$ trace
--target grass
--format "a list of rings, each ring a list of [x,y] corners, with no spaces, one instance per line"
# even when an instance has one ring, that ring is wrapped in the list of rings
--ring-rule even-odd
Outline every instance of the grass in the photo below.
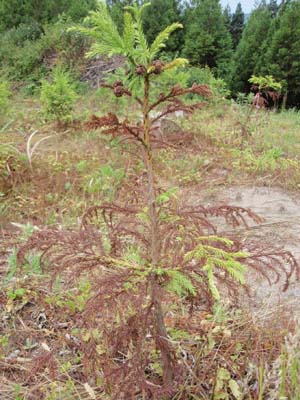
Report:
[[[141,173],[142,168],[131,145],[98,132],[86,132],[82,122],[91,113],[101,113],[118,106],[105,100],[98,92],[89,92],[76,105],[76,121],[63,128],[43,121],[38,100],[15,95],[13,103],[16,110],[14,120],[2,120],[0,132],[0,233],[0,262],[2,278],[0,340],[1,399],[27,400],[32,399],[62,400],[73,399],[105,399],[101,390],[101,373],[95,382],[87,377],[77,344],[80,337],[88,345],[92,340],[97,342],[101,351],[99,332],[88,333],[76,318],[92,294],[88,281],[83,279],[74,290],[62,292],[59,279],[49,288],[46,270],[42,270],[39,261],[40,254],[33,254],[22,269],[16,265],[15,251],[32,230],[50,226],[70,228],[77,225],[84,211],[91,205],[122,198],[122,187],[137,171]],[[183,192],[190,193],[190,202],[211,199],[214,192],[222,188],[243,184],[275,186],[295,192],[300,190],[300,165],[298,157],[300,142],[300,115],[296,110],[277,113],[256,111],[247,119],[248,109],[226,102],[210,105],[191,117],[175,121],[183,135],[182,141],[167,149],[156,149],[155,170],[164,189],[179,188],[172,195],[177,202]],[[290,318],[286,309],[275,309],[268,315],[263,311],[254,319],[250,312],[242,312],[226,305],[210,314],[197,310],[191,318],[183,312],[181,307],[171,300],[166,318],[168,330],[179,357],[189,372],[185,385],[177,399],[192,399],[188,391],[198,386],[201,399],[244,399],[268,398],[272,385],[286,398],[299,399],[298,379],[299,355],[292,356],[299,336],[298,329]],[[38,140],[48,138],[39,144],[32,158],[28,160],[26,144],[35,130],[38,137],[32,137],[32,146]],[[153,352],[152,373],[160,375],[160,367]],[[123,114],[131,117],[128,104],[123,104]],[[33,359],[40,362],[35,366]]]

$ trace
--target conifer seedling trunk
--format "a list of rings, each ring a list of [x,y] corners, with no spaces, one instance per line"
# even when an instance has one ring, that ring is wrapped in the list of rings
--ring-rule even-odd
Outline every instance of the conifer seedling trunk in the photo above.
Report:
[[[109,128],[107,132],[119,133],[132,136],[140,146],[147,177],[147,206],[149,222],[149,226],[147,242],[149,243],[149,253],[147,257],[149,264],[149,292],[153,309],[154,334],[157,348],[160,351],[163,375],[163,382],[165,386],[171,388],[174,380],[174,368],[173,357],[164,320],[164,314],[162,304],[162,290],[157,271],[161,267],[160,224],[153,164],[153,150],[151,140],[151,132],[154,120],[158,121],[166,115],[179,111],[191,112],[196,108],[200,107],[204,103],[198,103],[188,106],[178,98],[189,93],[200,95],[206,97],[210,95],[210,91],[206,85],[195,85],[191,88],[185,89],[177,85],[171,88],[167,94],[162,93],[154,103],[150,103],[150,93],[152,80],[166,70],[185,66],[188,60],[179,58],[166,63],[158,59],[159,52],[164,48],[169,37],[174,31],[182,27],[181,23],[174,23],[164,29],[155,39],[151,45],[147,43],[142,26],[142,10],[150,4],[148,3],[139,8],[136,4],[131,7],[125,7],[123,36],[120,35],[104,3],[101,3],[99,11],[88,16],[88,22],[95,26],[96,30],[84,27],[74,28],[95,39],[88,56],[111,53],[126,56],[129,67],[127,82],[129,87],[134,80],[143,87],[143,95],[141,99],[132,93],[131,88],[125,88],[125,82],[117,81],[113,84],[103,86],[112,89],[117,97],[125,96],[134,97],[141,108],[143,121],[142,126],[130,125],[126,122],[120,122],[117,116],[111,113],[104,117],[98,119],[98,126]],[[159,117],[151,119],[150,112],[165,103],[169,105],[165,110],[159,111]]]
[[[143,158],[147,173],[148,209],[150,223],[151,245],[151,263],[153,268],[158,267],[160,257],[159,242],[159,216],[156,205],[156,195],[153,166],[153,155],[150,137],[151,122],[149,113],[150,111],[150,103],[149,99],[150,95],[150,84],[149,77],[147,74],[144,78],[143,120],[144,140],[145,145],[143,148]],[[161,352],[163,372],[163,380],[166,385],[171,386],[173,381],[172,362],[170,353],[168,350],[168,346],[164,345],[164,340],[167,344],[168,339],[166,327],[164,322],[164,318],[162,306],[159,296],[158,284],[156,275],[152,273],[151,280],[151,295],[155,313],[155,328],[158,339],[158,346]]]

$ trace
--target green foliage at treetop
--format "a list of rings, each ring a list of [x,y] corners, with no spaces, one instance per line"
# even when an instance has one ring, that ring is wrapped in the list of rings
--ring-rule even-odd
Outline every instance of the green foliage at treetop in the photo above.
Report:
[[[230,25],[230,31],[232,36],[233,44],[234,48],[236,48],[241,38],[243,32],[245,20],[245,16],[242,10],[242,7],[240,2],[239,2],[234,13],[231,18]]]
[[[145,35],[149,43],[153,41],[159,32],[165,27],[175,22],[183,22],[183,6],[181,0],[153,0],[149,3],[149,7],[145,8],[143,15],[143,27]],[[131,6],[135,3],[147,3],[147,1],[137,2],[130,0],[108,0],[107,3],[112,18],[118,27],[119,32],[123,30],[123,9],[127,6]],[[170,38],[166,44],[166,52],[171,53],[178,53],[182,48],[184,35],[183,31],[176,31]]]
[[[132,6],[127,6],[124,15],[124,26],[122,34],[118,31],[117,27],[110,14],[108,8],[105,3],[100,3],[97,11],[91,12],[85,20],[88,26],[78,26],[71,30],[77,31],[93,40],[90,50],[87,54],[88,57],[94,57],[100,55],[122,55],[126,57],[129,62],[131,67],[136,67],[141,64],[147,68],[147,73],[151,73],[150,68],[155,68],[152,64],[156,59],[161,50],[166,47],[166,43],[171,34],[178,29],[183,27],[180,23],[174,22],[159,33],[151,44],[149,44],[143,30],[142,12],[150,3],[146,3],[140,8],[135,4]],[[187,64],[187,60],[179,58],[163,66],[163,69],[169,69],[175,67],[179,67]]]
[[[175,22],[183,22],[183,19],[181,11],[181,5],[179,0],[152,0],[149,7],[146,8],[143,15],[143,26],[145,34],[149,43],[153,42],[155,38],[159,33],[164,28]],[[166,44],[165,51],[173,53],[178,53],[182,50],[184,34],[183,30],[178,30],[172,35]]]
[[[276,82],[273,77],[274,76],[269,75],[265,76],[257,76],[253,75],[249,80],[249,82],[258,86],[258,90],[260,91],[267,90],[272,90],[280,92],[282,88],[282,84],[280,82]]]

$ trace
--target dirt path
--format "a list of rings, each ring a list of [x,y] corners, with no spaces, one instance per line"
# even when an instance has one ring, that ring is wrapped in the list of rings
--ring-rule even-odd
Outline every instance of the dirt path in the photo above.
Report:
[[[217,196],[218,200],[228,204],[242,207],[249,208],[265,219],[261,225],[253,224],[251,229],[263,232],[267,235],[272,237],[289,250],[300,260],[300,200],[279,189],[260,187],[245,188],[241,187],[234,187],[222,192]]]

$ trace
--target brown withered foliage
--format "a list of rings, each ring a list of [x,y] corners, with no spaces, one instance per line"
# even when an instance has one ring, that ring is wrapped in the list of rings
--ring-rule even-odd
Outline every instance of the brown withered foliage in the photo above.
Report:
[[[123,136],[134,141],[137,146],[137,153],[143,157],[145,170],[142,177],[134,175],[123,189],[122,203],[107,203],[92,206],[83,214],[80,230],[47,229],[34,233],[18,252],[18,262],[21,266],[32,252],[39,254],[41,265],[50,276],[52,285],[59,277],[61,284],[61,290],[76,289],[81,279],[87,278],[91,285],[88,298],[82,308],[76,311],[77,345],[85,375],[96,382],[101,379],[100,392],[117,400],[171,398],[175,395],[179,400],[188,400],[190,394],[187,388],[192,388],[192,395],[201,396],[204,392],[212,394],[213,385],[208,378],[208,371],[202,368],[206,356],[201,353],[194,366],[182,358],[178,344],[168,333],[165,316],[177,300],[192,316],[200,312],[210,311],[214,301],[205,267],[206,259],[189,259],[185,255],[196,248],[200,238],[218,234],[222,226],[222,235],[231,227],[247,226],[249,221],[260,222],[260,217],[248,209],[226,205],[211,207],[185,205],[187,200],[170,198],[165,202],[156,200],[163,191],[156,188],[153,169],[152,135],[156,123],[167,115],[180,111],[189,113],[204,106],[204,101],[188,105],[178,97],[190,94],[195,94],[207,99],[212,95],[207,85],[194,85],[190,88],[182,88],[179,84],[172,87],[168,93],[161,93],[151,105],[149,97],[150,81],[142,66],[138,66],[135,73],[143,77],[145,86],[144,100],[135,99],[143,110],[143,123],[130,124],[127,120],[121,121],[113,112],[101,117],[93,116],[86,126],[91,129],[102,128],[103,132]],[[273,247],[230,232],[231,244],[216,240],[206,242],[217,249],[234,253],[243,252],[237,260],[271,283],[280,281],[284,276],[283,289],[287,288],[293,276],[299,277],[299,268],[292,254],[279,247]],[[214,276],[221,293],[231,299],[231,305],[237,304],[242,290],[251,295],[249,287],[236,281],[227,269],[216,268]],[[175,272],[182,285],[186,279],[195,288],[194,292],[187,290],[181,293],[170,287]],[[118,96],[131,94],[120,80],[111,85],[104,85]],[[163,67],[163,63],[156,61],[154,67],[157,74]],[[150,113],[157,108],[159,112],[153,118]],[[215,357],[210,357],[211,364],[216,368]]]
[[[158,98],[154,103],[150,105],[150,111],[154,109],[162,103],[169,102],[173,103],[175,108],[176,105],[176,110],[169,111],[169,115],[170,114],[176,111],[182,111],[187,112],[188,109],[191,112],[198,108],[198,104],[204,105],[206,103],[195,103],[188,105],[184,103],[185,102],[181,100],[177,97],[183,96],[187,94],[195,94],[201,96],[205,98],[210,98],[212,95],[211,91],[208,85],[202,84],[193,84],[193,86],[189,88],[183,88],[178,84],[171,88],[169,92],[165,94],[161,93]]]
[[[174,137],[172,142],[172,135],[169,137],[167,142],[154,134],[157,129],[157,124],[163,119],[177,112],[182,112],[187,114],[191,114],[196,110],[204,107],[206,103],[203,101],[191,104],[187,104],[178,97],[190,94],[195,94],[208,99],[211,95],[211,91],[207,85],[195,84],[190,88],[183,88],[179,85],[175,85],[167,94],[161,93],[156,101],[149,106],[149,113],[166,102],[169,104],[158,112],[150,120],[151,125],[150,130],[152,137],[152,142],[162,147],[174,146],[177,143],[182,144],[185,138]],[[107,115],[100,117],[93,115],[90,118],[84,125],[86,130],[94,130],[102,128],[103,134],[112,134],[114,138],[117,134],[128,140],[136,140],[145,146],[144,135],[144,127],[140,124],[130,124],[128,120],[119,121],[118,117],[112,113],[108,113]],[[121,81],[117,81],[112,85],[103,84],[102,87],[111,89],[118,98],[120,94],[116,94],[116,90],[121,92],[125,89],[125,94],[129,95]],[[138,71],[137,74],[143,74],[142,66],[137,66]],[[137,97],[137,102],[141,105],[144,103]]]
[[[84,126],[86,130],[95,130],[99,128],[106,127],[118,127],[119,123],[119,121],[116,115],[112,113],[108,113],[106,116],[100,117],[93,115],[90,118],[87,122],[85,122]]]
[[[105,379],[103,390],[111,393],[113,399],[133,399],[141,393],[148,399],[159,399],[163,396],[175,394],[190,372],[177,354],[176,343],[162,341],[154,329],[154,306],[149,295],[151,276],[149,269],[150,258],[149,253],[149,224],[141,215],[144,211],[139,204],[123,207],[113,204],[90,207],[82,218],[82,225],[80,231],[46,230],[35,233],[18,252],[19,264],[23,264],[27,254],[33,250],[41,254],[41,261],[51,275],[53,283],[57,276],[61,277],[65,289],[75,287],[80,278],[88,276],[92,284],[91,295],[82,312],[76,315],[82,332],[99,332],[100,337],[91,336],[89,340],[79,335],[80,349],[83,355],[82,360],[86,375],[98,377],[100,372]],[[229,226],[245,225],[251,220],[260,221],[259,217],[249,210],[238,207],[223,206],[217,207],[187,207],[176,204],[172,207],[161,204],[160,211],[164,217],[160,222],[159,230],[160,240],[160,254],[159,265],[167,272],[178,266],[180,271],[190,278],[197,290],[197,296],[187,296],[185,301],[192,306],[190,312],[209,310],[213,303],[203,268],[205,260],[187,261],[184,255],[196,246],[198,237],[209,234],[217,234],[216,218]],[[287,287],[293,274],[299,275],[297,263],[291,254],[281,249],[271,249],[252,240],[244,241],[232,236],[234,243],[231,250],[235,252],[244,250],[250,254],[246,260],[240,260],[272,283],[285,275],[284,289]],[[171,355],[174,380],[174,387],[169,387],[163,384],[160,376],[153,366],[153,352],[164,345]],[[227,272],[216,271],[216,277],[222,291],[233,300],[233,304],[238,301],[241,288]],[[172,300],[167,290],[169,278],[167,274],[162,274],[155,296],[161,300],[167,310]],[[139,249],[140,261],[125,261],[129,246],[134,246]],[[202,360],[195,371],[200,377],[203,373],[200,367]],[[216,247],[225,249],[221,243],[215,243]],[[250,294],[249,288],[244,286],[246,293]]]
[[[275,107],[277,106],[279,101],[282,97],[282,94],[273,90],[268,89],[264,89],[260,92],[259,87],[260,86],[254,85],[251,86],[251,91],[255,94],[253,102],[253,106],[257,108],[262,108],[262,109],[274,106]]]

